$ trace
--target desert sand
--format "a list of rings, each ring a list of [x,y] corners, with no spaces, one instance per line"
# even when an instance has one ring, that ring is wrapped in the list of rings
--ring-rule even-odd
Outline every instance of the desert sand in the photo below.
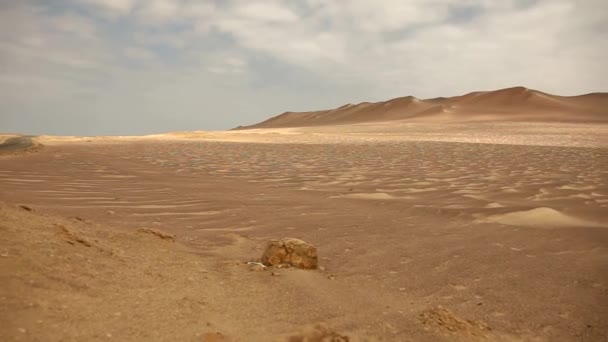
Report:
[[[607,123],[608,93],[594,93],[577,96],[558,96],[523,87],[515,87],[491,91],[482,91],[446,98],[420,99],[410,96],[374,103],[365,102],[357,104],[347,104],[335,109],[307,112],[287,112],[251,126],[239,127],[236,129],[292,127],[338,125],[368,122],[381,122],[399,120],[407,120],[411,122],[437,122],[489,121],[526,122],[534,121],[549,122],[595,122]]]
[[[532,115],[530,120],[492,119],[496,114],[477,119],[368,121],[289,127],[264,127],[224,132],[180,132],[140,137],[36,137],[44,149],[0,156],[0,246],[1,284],[0,339],[7,341],[113,340],[132,341],[602,341],[608,338],[608,126],[593,109],[576,119],[563,110],[557,117]],[[319,270],[279,269],[254,270],[245,262],[259,260],[269,239],[299,238],[318,247]],[[502,107],[507,116],[516,115],[508,95]]]

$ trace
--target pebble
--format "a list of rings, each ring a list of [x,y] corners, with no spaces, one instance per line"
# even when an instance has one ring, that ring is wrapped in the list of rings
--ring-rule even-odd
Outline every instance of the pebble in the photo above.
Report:
[[[265,267],[262,267],[264,266],[257,264],[255,264],[250,266],[250,271],[264,271],[265,269]]]

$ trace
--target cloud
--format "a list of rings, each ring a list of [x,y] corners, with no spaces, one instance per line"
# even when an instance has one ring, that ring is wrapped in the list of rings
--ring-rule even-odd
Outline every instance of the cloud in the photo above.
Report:
[[[237,57],[223,56],[216,56],[214,61],[209,61],[205,64],[208,64],[207,71],[216,74],[234,74],[241,73],[246,71],[248,65],[246,61]]]
[[[60,0],[53,2],[25,1],[0,3],[0,111],[0,128],[27,131],[31,121],[19,118],[71,118],[69,125],[50,119],[44,128],[54,132],[75,134],[87,130],[102,133],[139,133],[177,129],[224,128],[257,121],[286,110],[306,110],[337,106],[347,102],[372,101],[407,95],[426,97],[457,95],[471,91],[521,85],[565,95],[608,90],[608,72],[604,65],[608,52],[605,45],[608,17],[607,7],[602,0],[386,0],[376,3],[365,0],[265,0],[196,1],[191,0]],[[94,128],[86,127],[91,122],[98,122]],[[118,124],[125,121],[143,124]]]
[[[268,1],[248,1],[234,6],[233,12],[236,16],[251,20],[265,22],[293,23],[299,19],[298,15],[285,6],[278,2]]]
[[[136,0],[74,0],[75,4],[89,5],[93,7],[93,9],[104,11],[104,14],[108,14],[118,16],[129,14],[137,4],[140,1]]]
[[[158,22],[164,22],[178,20],[183,19],[178,14],[181,6],[179,2],[172,0],[149,0],[142,2],[138,9],[138,15],[142,16],[144,20]]]
[[[142,62],[149,62],[155,60],[156,58],[155,54],[149,50],[145,48],[134,46],[129,46],[131,47],[126,47],[124,52],[125,56],[133,60],[139,61]]]

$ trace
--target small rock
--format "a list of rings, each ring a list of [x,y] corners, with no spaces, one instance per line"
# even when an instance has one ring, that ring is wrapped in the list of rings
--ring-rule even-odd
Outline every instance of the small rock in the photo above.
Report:
[[[27,331],[25,328],[18,328],[18,331],[21,333],[25,334]]]
[[[271,272],[271,276],[278,277],[281,275],[280,273],[276,272]]]
[[[34,210],[30,207],[26,205],[19,205],[20,208],[24,210],[32,212],[30,211]]]
[[[114,211],[110,210],[109,209],[106,213],[109,215],[113,215],[116,213]]]
[[[144,233],[148,233],[156,236],[164,240],[167,240],[173,242],[175,239],[175,235],[162,232],[162,231],[156,229],[146,228],[141,228],[137,230],[139,231],[138,232]]]
[[[327,278],[330,280],[335,280],[335,278],[336,278],[334,274],[329,274]]]
[[[217,332],[208,332],[210,333],[205,333],[203,336],[203,341],[206,342],[222,342],[229,341],[229,340],[226,336],[221,333]]]
[[[270,240],[261,259],[262,263],[268,266],[275,266],[285,264],[302,269],[316,269],[318,266],[318,257],[316,247],[299,239],[293,238],[287,238],[279,240]]]
[[[250,266],[250,271],[264,271],[265,269],[265,267],[261,265],[257,264],[254,264]]]

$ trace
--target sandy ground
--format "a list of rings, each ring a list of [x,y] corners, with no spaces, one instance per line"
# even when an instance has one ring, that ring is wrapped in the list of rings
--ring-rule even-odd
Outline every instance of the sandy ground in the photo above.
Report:
[[[233,131],[202,131],[180,132],[142,136],[77,137],[69,136],[40,136],[35,138],[36,142],[52,146],[69,143],[108,144],[143,141],[210,141],[285,144],[370,144],[382,142],[402,142],[415,141],[521,145],[579,147],[608,147],[608,124],[576,123],[516,122],[465,122],[443,123],[417,123],[404,120],[398,121],[363,123],[347,125],[283,128],[262,128]]]
[[[294,341],[323,340],[318,336],[353,341],[602,341],[608,339],[608,171],[607,126],[586,124],[483,123],[446,125],[396,123],[314,128],[220,132],[177,133],[150,137],[78,138],[39,137],[45,148],[38,152],[0,158],[1,286],[0,339],[29,341],[90,340]],[[319,247],[321,270],[307,271],[288,269],[253,272],[243,262],[259,258],[268,239],[283,237],[298,237]],[[136,231],[140,228],[153,228],[177,236],[174,242]]]

